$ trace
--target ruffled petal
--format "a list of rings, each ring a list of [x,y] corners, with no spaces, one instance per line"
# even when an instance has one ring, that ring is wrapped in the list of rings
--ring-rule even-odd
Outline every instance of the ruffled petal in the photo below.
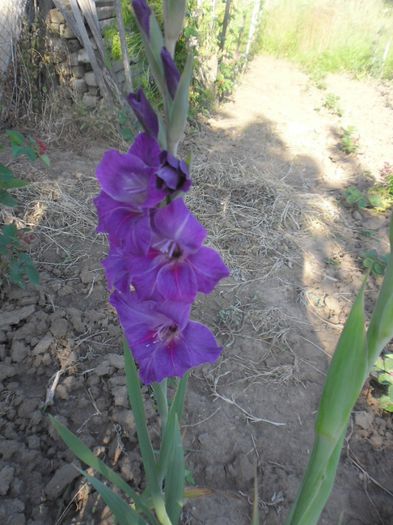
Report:
[[[172,262],[164,265],[159,271],[157,275],[157,290],[165,300],[176,301],[187,303],[191,303],[195,298],[197,290],[197,283],[194,271],[190,265],[186,262]]]
[[[152,222],[157,239],[161,238],[174,240],[179,244],[183,251],[192,252],[200,248],[207,234],[205,229],[191,213],[182,199],[174,199],[169,205],[159,209],[154,212]]]
[[[117,246],[123,246],[128,250],[146,254],[150,246],[152,234],[150,223],[150,216],[147,210],[137,211],[123,203],[116,201],[104,192],[101,192],[98,197],[94,199],[98,214],[99,220],[97,232],[109,233],[111,244]]]
[[[218,253],[214,249],[206,247],[201,247],[198,251],[188,256],[188,260],[192,267],[195,273],[197,282],[197,287],[198,291],[208,294],[214,289],[219,280],[229,275],[229,270]]]
[[[160,155],[161,151],[158,142],[154,138],[150,136],[146,133],[140,133],[136,138],[133,143],[129,150],[129,154],[134,155],[143,161],[146,165],[156,169],[160,166]]]
[[[187,355],[190,368],[198,366],[207,363],[214,363],[218,358],[222,352],[222,348],[218,344],[212,332],[203,324],[196,322],[190,321],[183,332],[183,339]]]
[[[143,208],[153,207],[163,200],[165,196],[165,192],[159,189],[157,184],[151,184],[151,180],[156,178],[155,173],[156,169],[146,165],[142,159],[131,153],[123,154],[114,150],[110,150],[105,153],[100,165],[99,163],[96,173],[98,179],[104,192],[115,200],[126,204],[137,211]]]

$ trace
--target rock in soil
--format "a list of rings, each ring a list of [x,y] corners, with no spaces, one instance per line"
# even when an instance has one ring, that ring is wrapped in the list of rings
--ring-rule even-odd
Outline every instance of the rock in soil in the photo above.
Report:
[[[54,500],[58,498],[63,492],[67,485],[71,484],[80,474],[72,464],[65,464],[59,468],[56,472],[45,488],[45,492],[49,499]]]
[[[7,493],[10,487],[11,482],[14,476],[15,469],[13,467],[6,465],[0,471],[0,496],[5,496]]]
[[[19,324],[23,320],[30,316],[35,310],[35,305],[29,305],[12,311],[6,312],[0,311],[0,329],[8,328],[9,326]]]

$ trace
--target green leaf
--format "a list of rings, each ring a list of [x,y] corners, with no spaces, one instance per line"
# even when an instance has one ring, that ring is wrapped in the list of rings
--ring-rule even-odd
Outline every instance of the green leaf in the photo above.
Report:
[[[101,496],[110,509],[119,525],[146,525],[146,523],[121,497],[116,494],[103,483],[94,477],[87,474],[85,471],[78,469],[83,476],[89,481]]]
[[[316,435],[311,455],[300,491],[287,524],[296,525],[303,523],[310,525],[316,524],[332,489],[341,449],[351,412],[360,393],[368,372],[368,358],[367,343],[365,331],[364,294],[365,281],[352,308],[339,340],[326,378],[315,426]]]
[[[159,524],[151,512],[148,507],[139,494],[134,491],[123,479],[120,475],[115,472],[96,456],[89,449],[79,438],[63,425],[55,418],[49,414],[50,421],[62,439],[72,452],[84,463],[88,465],[97,471],[105,478],[122,491],[135,502],[136,508],[147,516],[151,524],[156,525]]]
[[[157,491],[157,469],[153,450],[147,428],[146,419],[138,374],[135,363],[131,355],[131,352],[126,344],[124,344],[124,352],[126,379],[130,403],[132,408],[138,436],[138,440],[141,451],[143,462],[147,477],[148,483],[152,485],[151,489],[155,488]]]
[[[6,134],[12,144],[19,145],[23,145],[25,141],[25,138],[22,133],[19,132],[14,130],[6,130]]]
[[[0,189],[9,189],[22,187],[28,184],[27,183],[27,182],[21,180],[15,177],[14,176],[12,172],[7,168],[4,166],[0,164]]]
[[[180,421],[182,417],[184,406],[184,400],[187,387],[188,377],[187,373],[178,383],[175,395],[174,395],[168,415],[164,433],[162,439],[158,464],[158,477],[161,483],[166,476],[168,466],[171,460],[173,445],[175,441],[174,437],[176,421]]]
[[[172,451],[172,455],[165,480],[165,504],[170,521],[174,525],[178,524],[184,503],[185,469],[184,453],[178,418],[175,414],[175,428],[173,438],[174,439]]]
[[[40,158],[44,165],[48,167],[50,167],[50,160],[47,154],[44,154],[40,155]]]
[[[25,155],[29,158],[29,160],[33,161],[37,159],[37,153],[32,147],[28,146],[22,146],[12,144],[12,153],[15,158],[20,156]]]
[[[138,437],[138,441],[147,478],[147,488],[152,498],[153,505],[159,520],[162,525],[172,525],[167,515],[158,476],[158,472],[153,450],[147,428],[146,419],[138,374],[135,362],[127,345],[124,341],[124,354],[125,362],[126,380],[129,398],[133,413]]]
[[[17,200],[6,191],[1,189],[0,192],[0,204],[2,204],[8,207],[16,207],[18,204]]]
[[[187,57],[187,60],[181,77],[178,85],[169,118],[169,127],[168,131],[169,137],[169,147],[173,150],[183,135],[185,126],[187,121],[189,105],[189,88],[192,80],[193,64],[193,54],[190,52]]]

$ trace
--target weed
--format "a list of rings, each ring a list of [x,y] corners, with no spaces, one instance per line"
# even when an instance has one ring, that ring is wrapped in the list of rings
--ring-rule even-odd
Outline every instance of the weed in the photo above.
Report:
[[[329,112],[340,117],[342,117],[343,113],[342,109],[340,107],[339,103],[340,97],[332,93],[328,93],[325,98],[323,105],[323,107],[324,107],[329,110]]]
[[[39,284],[39,276],[31,258],[25,251],[26,247],[30,241],[29,230],[26,228],[18,228],[15,222],[6,221],[0,223],[0,285],[4,279],[23,288],[25,278],[34,284]],[[7,131],[6,134],[10,142],[12,155],[15,158],[25,154],[32,161],[40,158],[45,165],[49,167],[49,159],[46,153],[46,146],[39,140],[29,136],[27,137],[16,131]],[[26,182],[15,177],[10,169],[3,164],[0,164],[0,204],[8,208],[13,208],[17,207],[18,203],[14,196],[8,191],[26,186]],[[7,219],[7,213],[2,212],[2,220]]]
[[[363,254],[362,259],[362,263],[364,267],[370,270],[371,274],[378,276],[383,275],[385,270],[388,258],[388,255],[380,255],[377,251],[373,249],[368,251]]]
[[[356,130],[353,126],[349,126],[343,129],[341,141],[339,146],[342,151],[348,155],[358,152],[359,146],[358,139],[354,135]]]
[[[350,186],[344,190],[344,198],[345,202],[348,206],[353,207],[359,209],[363,209],[369,207],[369,200],[367,196],[357,188],[354,186]]]
[[[326,257],[324,260],[324,261],[327,265],[335,267],[339,267],[341,265],[341,261],[338,259],[334,257]]]
[[[378,400],[380,408],[389,412],[393,412],[393,354],[389,353],[379,358],[376,363],[374,369],[373,375],[375,379],[383,388],[385,392]]]

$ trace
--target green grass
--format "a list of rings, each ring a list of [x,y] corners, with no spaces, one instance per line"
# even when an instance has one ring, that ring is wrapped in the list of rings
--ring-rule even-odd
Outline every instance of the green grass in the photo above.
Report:
[[[349,71],[358,76],[370,75],[393,80],[393,4],[382,0],[310,0],[279,0],[267,6],[261,36],[261,49],[266,52],[278,56],[290,58],[300,63],[313,75],[322,76],[328,72]]]

